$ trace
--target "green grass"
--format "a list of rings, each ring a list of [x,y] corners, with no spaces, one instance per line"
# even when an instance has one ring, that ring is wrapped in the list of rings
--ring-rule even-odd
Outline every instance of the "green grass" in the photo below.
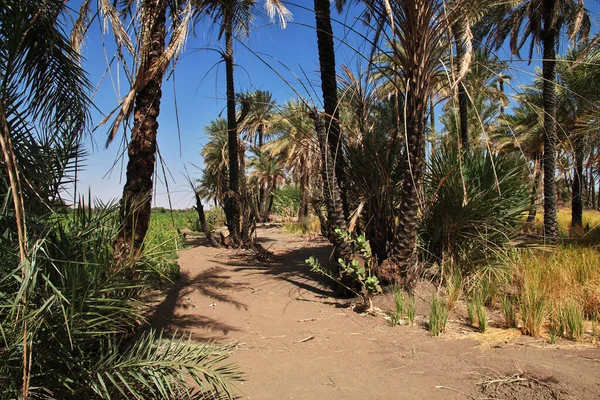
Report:
[[[433,294],[430,306],[429,325],[429,329],[434,336],[438,336],[445,331],[448,318],[448,308],[445,299]]]

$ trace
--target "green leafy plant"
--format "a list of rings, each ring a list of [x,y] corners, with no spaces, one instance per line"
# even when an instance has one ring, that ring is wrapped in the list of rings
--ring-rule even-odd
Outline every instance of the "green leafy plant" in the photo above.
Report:
[[[430,306],[429,325],[429,331],[431,331],[434,336],[438,336],[445,331],[448,318],[448,310],[446,301],[442,298],[438,297],[437,295],[433,294]]]
[[[311,269],[311,271],[319,273],[337,282],[359,297],[363,303],[363,307],[354,308],[356,310],[370,312],[372,309],[372,297],[382,291],[378,278],[371,274],[371,267],[372,257],[370,245],[362,234],[355,239],[346,230],[336,229],[335,234],[343,237],[346,242],[351,244],[362,258],[362,262],[355,258],[347,261],[342,259],[338,259],[338,263],[343,274],[351,278],[351,280],[360,286],[360,290],[344,285],[341,280],[334,276],[326,269],[312,256],[308,258],[305,262]]]

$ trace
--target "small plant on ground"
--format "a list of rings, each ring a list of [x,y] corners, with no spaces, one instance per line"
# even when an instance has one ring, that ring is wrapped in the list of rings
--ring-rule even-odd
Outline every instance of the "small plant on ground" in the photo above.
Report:
[[[504,317],[505,323],[506,328],[517,328],[517,317],[515,307],[512,298],[508,296],[504,296],[501,300],[501,309]]]
[[[487,328],[487,313],[485,307],[481,298],[477,297],[475,301],[476,312],[478,321],[478,326],[481,332],[481,333],[485,333]]]
[[[583,308],[574,301],[570,301],[564,311],[565,319],[565,329],[568,336],[573,340],[577,341],[581,339],[583,335],[584,331],[583,320]]]
[[[544,322],[545,316],[545,298],[543,293],[538,284],[539,280],[533,279],[529,279],[525,281],[525,285],[521,296],[520,303],[521,315],[523,327],[523,333],[535,337],[539,336],[540,330]]]
[[[400,287],[395,286],[393,290],[393,294],[394,300],[395,310],[391,313],[390,318],[392,326],[396,326],[401,321],[405,314],[405,302],[404,295]]]
[[[408,302],[405,303],[405,307],[407,319],[410,326],[413,326],[415,321],[416,311],[416,300],[414,296],[410,296]]]
[[[445,330],[448,319],[448,309],[446,301],[433,293],[430,307],[429,324],[429,329],[435,337],[446,331]]]
[[[453,310],[456,303],[461,293],[462,289],[463,280],[459,268],[454,268],[450,280],[448,280],[446,287],[448,295],[448,309]]]
[[[475,316],[476,312],[475,309],[475,304],[472,300],[467,303],[468,319],[468,321],[469,325],[474,326],[475,322]]]
[[[377,276],[371,274],[372,254],[370,244],[362,234],[355,239],[352,238],[350,233],[344,230],[336,229],[334,234],[344,236],[344,240],[352,246],[364,262],[362,262],[355,258],[348,261],[342,259],[338,259],[339,265],[343,274],[349,277],[360,286],[360,291],[346,285],[338,278],[333,276],[330,271],[326,269],[312,256],[305,260],[306,264],[311,267],[311,271],[316,272],[328,277],[358,296],[362,302],[362,307],[355,308],[356,311],[372,312],[372,297],[382,292]]]

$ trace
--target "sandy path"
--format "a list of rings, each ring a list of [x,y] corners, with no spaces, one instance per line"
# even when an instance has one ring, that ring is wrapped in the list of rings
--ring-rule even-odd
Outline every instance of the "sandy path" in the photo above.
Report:
[[[600,399],[600,349],[582,348],[565,343],[560,349],[550,347],[543,342],[524,337],[508,340],[486,349],[466,334],[448,334],[440,338],[431,338],[423,327],[392,326],[382,317],[360,316],[344,306],[346,302],[331,298],[329,289],[307,270],[303,262],[310,254],[326,261],[330,251],[328,244],[320,238],[309,239],[284,235],[275,228],[262,228],[263,245],[275,253],[275,262],[268,265],[256,265],[242,251],[197,247],[182,251],[180,255],[182,278],[168,293],[151,318],[155,326],[190,331],[198,339],[216,339],[224,343],[238,342],[240,348],[232,357],[246,374],[246,381],[239,386],[243,398],[256,399],[472,399],[488,398],[515,399]],[[507,376],[521,372],[540,381],[500,382],[482,393],[481,382],[493,376]],[[455,321],[452,330],[469,332],[459,321]],[[427,304],[419,300],[418,313],[427,314]]]

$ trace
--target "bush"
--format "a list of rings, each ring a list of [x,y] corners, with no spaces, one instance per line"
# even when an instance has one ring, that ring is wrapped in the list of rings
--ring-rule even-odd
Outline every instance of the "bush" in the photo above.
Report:
[[[18,265],[14,247],[0,241],[8,256],[0,259],[0,349],[0,390],[5,398],[19,398],[22,382],[24,338],[26,338],[30,367],[30,397],[70,399],[93,398],[186,398],[216,392],[232,397],[231,383],[241,377],[236,369],[222,363],[227,357],[227,349],[193,342],[178,335],[170,339],[164,338],[160,332],[148,331],[133,340],[134,329],[144,322],[144,306],[141,299],[155,271],[146,269],[148,261],[115,269],[113,262],[113,245],[119,226],[117,207],[97,207],[93,210],[81,206],[70,215],[37,222],[46,224],[43,233],[29,249],[26,263]],[[197,383],[197,389],[189,388],[191,380]]]
[[[529,206],[528,200],[529,188],[524,159],[518,155],[491,154],[487,151],[477,149],[462,153],[454,146],[448,145],[435,153],[426,174],[425,181],[427,196],[432,201],[424,207],[421,238],[425,249],[425,257],[436,262],[449,263],[460,268],[462,276],[466,277],[481,267],[497,264],[499,259],[505,252],[506,243],[518,233],[522,225],[522,216]]]

